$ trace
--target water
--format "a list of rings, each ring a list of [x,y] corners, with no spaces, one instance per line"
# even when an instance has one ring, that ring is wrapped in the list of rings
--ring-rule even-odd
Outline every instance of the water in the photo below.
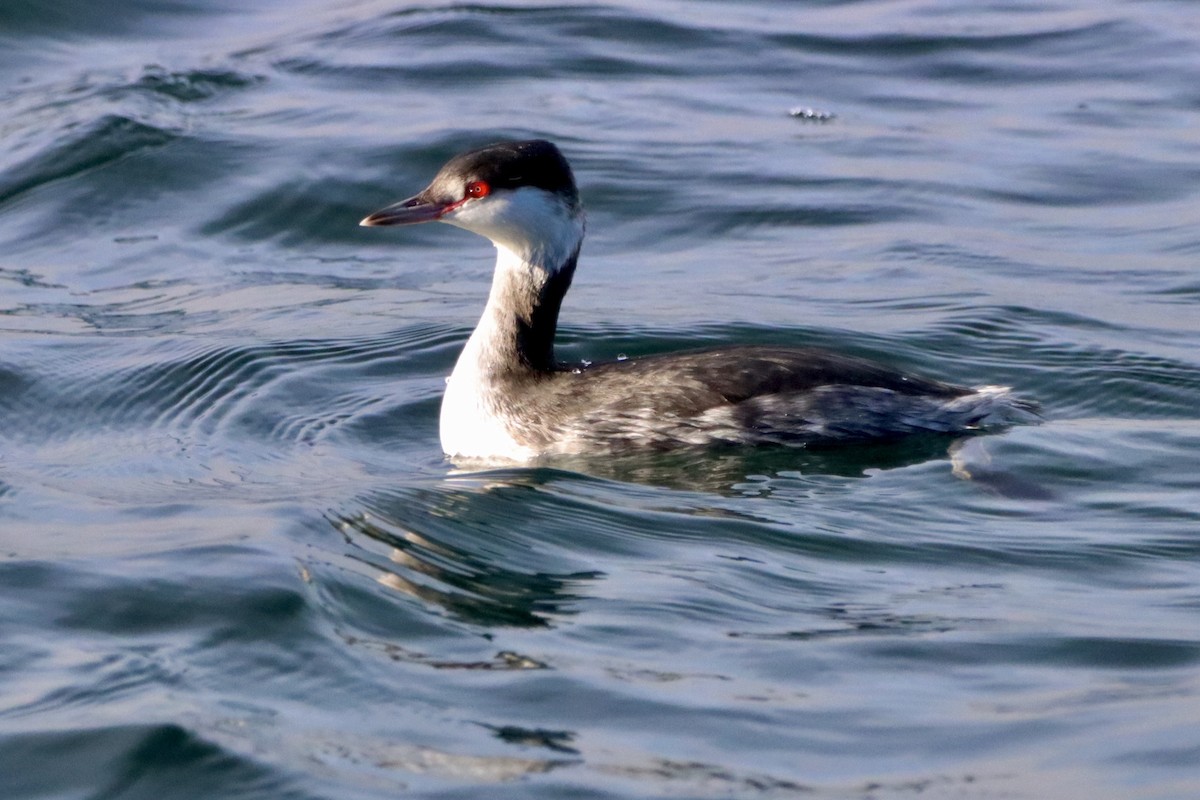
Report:
[[[784,797],[1189,798],[1200,796],[1200,278],[1200,10],[1191,2],[958,3],[954,2],[431,4],[139,0],[114,6],[69,0],[0,6],[0,798]],[[1043,404],[1046,423],[957,443],[935,440],[822,452],[685,454],[461,474],[439,454],[436,414],[444,378],[481,309],[492,262],[488,243],[444,226],[382,231],[355,227],[362,215],[416,191],[453,152],[498,138],[554,138],[576,166],[591,230],[560,334],[562,354],[581,361],[735,341],[827,345],[962,383],[1009,383]]]

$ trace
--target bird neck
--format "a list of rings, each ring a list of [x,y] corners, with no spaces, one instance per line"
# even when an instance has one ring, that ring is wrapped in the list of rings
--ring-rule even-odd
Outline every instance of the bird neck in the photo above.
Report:
[[[555,366],[553,346],[561,304],[573,278],[579,251],[578,243],[569,254],[517,252],[497,243],[497,262],[488,301],[480,321],[463,352],[455,372],[464,367],[480,376],[500,378],[506,374],[550,372]],[[557,263],[544,263],[549,255],[557,255]]]

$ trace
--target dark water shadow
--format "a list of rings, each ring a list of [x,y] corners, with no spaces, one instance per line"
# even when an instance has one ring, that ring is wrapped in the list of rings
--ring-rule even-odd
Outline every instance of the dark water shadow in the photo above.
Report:
[[[577,614],[610,569],[657,558],[678,540],[716,535],[789,546],[815,547],[812,532],[801,539],[779,521],[769,497],[778,488],[795,501],[796,480],[812,482],[811,502],[819,502],[826,491],[840,492],[848,480],[864,480],[879,472],[944,461],[946,476],[971,481],[988,493],[1041,499],[1046,491],[987,461],[987,436],[923,436],[885,443],[799,450],[775,448],[649,454],[611,458],[553,459],[535,466],[458,470],[443,476],[429,475],[418,484],[378,489],[352,499],[325,515],[347,545],[345,555],[381,586],[419,601],[426,610],[481,628],[556,628]],[[514,654],[500,654],[493,661],[432,665],[480,669],[537,668]],[[838,538],[819,537],[822,550],[843,548]],[[862,542],[844,544],[861,552]]]
[[[378,583],[465,622],[488,627],[550,627],[557,620],[575,613],[573,603],[581,598],[580,585],[601,578],[602,574],[535,551],[538,524],[502,495],[456,487],[445,490],[411,489],[375,494],[354,503],[358,510],[326,514],[350,548],[347,556],[372,571]]]
[[[987,434],[958,435],[928,434],[887,441],[798,448],[773,447],[690,450],[600,457],[580,456],[559,456],[538,461],[537,470],[495,467],[479,461],[454,460],[458,477],[486,477],[490,480],[537,481],[536,475],[562,471],[608,480],[666,489],[703,492],[723,496],[769,495],[764,479],[786,476],[849,478],[866,477],[879,472],[901,469],[942,460],[957,478],[975,481],[980,487],[1004,496],[1041,498],[1046,491],[992,465],[987,456]]]

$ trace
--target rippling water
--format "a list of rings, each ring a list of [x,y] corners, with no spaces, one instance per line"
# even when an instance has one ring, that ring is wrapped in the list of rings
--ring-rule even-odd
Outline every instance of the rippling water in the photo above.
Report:
[[[1200,75],[1200,11],[1192,2],[736,2],[429,4],[137,0],[117,5],[44,0],[0,5],[0,798],[768,797],[1193,798],[1200,794]],[[564,356],[591,360],[712,343],[818,344],[876,357],[956,383],[1008,383],[1043,405],[1046,423],[953,443],[938,439],[827,451],[667,455],[470,474],[443,461],[436,436],[442,383],[483,304],[492,261],[488,243],[444,226],[379,232],[355,227],[363,214],[416,191],[457,150],[507,136],[554,138],[575,164],[591,233],[558,339]]]

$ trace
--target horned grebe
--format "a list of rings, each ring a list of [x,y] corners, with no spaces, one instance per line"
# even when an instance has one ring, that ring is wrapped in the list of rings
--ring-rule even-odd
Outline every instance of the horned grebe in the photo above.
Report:
[[[556,146],[544,140],[495,143],[451,158],[421,193],[367,216],[360,225],[380,226],[442,221],[490,238],[498,252],[490,294],[480,322],[467,342],[447,383],[440,414],[440,443],[449,456],[524,462],[544,455],[598,453],[711,445],[809,444],[886,438],[921,432],[961,432],[1027,418],[1032,405],[1014,397],[1006,387],[963,388],[904,373],[867,360],[811,348],[742,346],[628,358],[606,363],[561,364],[555,360],[553,344],[560,307],[574,273],[584,233],[584,216],[570,167]]]

